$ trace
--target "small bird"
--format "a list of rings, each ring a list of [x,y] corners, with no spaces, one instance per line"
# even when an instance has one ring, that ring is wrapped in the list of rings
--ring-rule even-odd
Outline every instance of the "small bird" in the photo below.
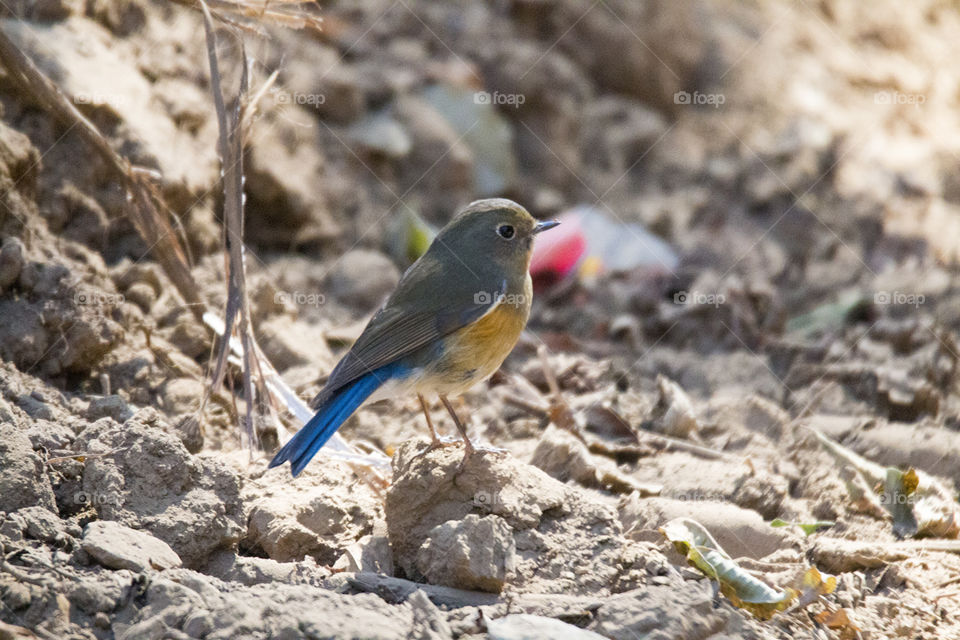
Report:
[[[310,406],[317,412],[271,460],[270,468],[290,460],[292,476],[298,475],[330,437],[364,403],[416,392],[432,436],[432,447],[440,446],[422,393],[436,392],[452,418],[465,444],[464,461],[475,451],[447,396],[459,394],[492,375],[510,353],[526,324],[532,300],[532,286],[529,268],[534,236],[560,223],[556,221],[538,221],[520,205],[508,199],[485,199],[471,203],[440,231],[426,252],[403,275],[396,288],[334,370]]]

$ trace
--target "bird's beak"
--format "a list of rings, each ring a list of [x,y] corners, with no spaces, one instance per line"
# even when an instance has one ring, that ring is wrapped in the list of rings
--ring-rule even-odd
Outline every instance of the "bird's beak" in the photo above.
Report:
[[[549,220],[547,221],[542,221],[538,222],[534,228],[533,233],[534,235],[558,226],[561,222],[557,220]]]

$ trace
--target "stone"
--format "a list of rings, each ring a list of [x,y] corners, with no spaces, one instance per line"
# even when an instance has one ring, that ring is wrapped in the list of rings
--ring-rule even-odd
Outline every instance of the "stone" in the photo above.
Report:
[[[24,256],[25,250],[22,241],[18,238],[10,237],[4,240],[2,247],[0,247],[0,292],[4,291],[18,280],[22,269],[24,265]]]
[[[476,514],[469,514],[462,520],[453,520],[434,527],[417,553],[416,564],[418,569],[430,583],[492,592],[500,592],[514,572],[516,549],[510,526],[501,518],[490,514],[482,518]]]
[[[15,425],[8,423],[0,423],[0,511],[14,511],[24,507],[41,506],[54,512],[56,508],[53,490],[41,459],[34,451],[25,432]]]
[[[204,381],[182,377],[168,380],[163,386],[161,393],[163,409],[170,415],[193,414],[200,410],[204,394]]]
[[[109,419],[98,420],[82,431],[73,445],[76,452],[111,454],[86,458],[82,475],[82,491],[88,496],[100,519],[116,521],[128,527],[145,530],[168,544],[188,567],[204,563],[212,552],[235,546],[244,530],[239,478],[223,461],[191,455],[154,408],[145,408],[121,425]]]
[[[327,282],[331,294],[346,303],[370,310],[379,306],[394,289],[401,278],[399,270],[391,260],[381,253],[365,249],[355,249],[344,254],[331,269]]]
[[[603,640],[605,637],[594,632],[579,628],[560,620],[536,615],[522,613],[509,615],[487,622],[487,631],[491,640],[553,640],[557,638],[562,638],[572,640]]]
[[[126,569],[137,572],[153,569],[158,570],[180,567],[182,563],[180,558],[167,544],[146,532],[133,529],[112,521],[96,521],[87,525],[81,544],[82,549],[104,566],[115,569]]]
[[[378,499],[366,485],[352,486],[343,482],[352,472],[341,463],[320,460],[309,466],[292,483],[286,467],[268,470],[245,484],[243,494],[247,512],[247,530],[244,543],[247,547],[263,551],[271,559],[281,563],[299,560],[311,555],[323,564],[332,565],[347,547],[363,536],[372,532],[376,515],[379,509]]]
[[[121,423],[132,417],[134,413],[125,400],[119,395],[114,394],[106,396],[96,397],[91,400],[86,411],[86,418],[91,421],[95,421],[105,417],[108,417]]]

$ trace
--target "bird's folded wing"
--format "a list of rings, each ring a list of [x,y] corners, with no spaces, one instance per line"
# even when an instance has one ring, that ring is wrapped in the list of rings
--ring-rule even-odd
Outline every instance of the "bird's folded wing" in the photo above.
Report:
[[[375,315],[351,349],[336,366],[323,389],[310,404],[315,410],[334,392],[362,376],[412,353],[455,331],[476,321],[497,306],[505,291],[499,291],[479,298],[471,295],[471,299],[453,300],[439,291],[427,310],[410,311],[405,305],[393,306],[389,303]],[[500,287],[505,290],[505,281]],[[436,303],[442,299],[442,306]]]

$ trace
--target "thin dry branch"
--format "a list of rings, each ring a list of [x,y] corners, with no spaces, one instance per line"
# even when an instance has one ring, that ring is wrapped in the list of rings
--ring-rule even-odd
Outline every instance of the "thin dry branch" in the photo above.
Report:
[[[317,4],[313,1],[291,0],[205,0],[171,0],[177,4],[200,10],[222,22],[238,28],[259,31],[260,24],[271,24],[296,29],[308,29],[318,32],[322,31],[322,18],[308,13],[303,7]],[[253,22],[242,23],[232,20],[229,15]]]
[[[248,88],[248,60],[241,40],[242,71],[238,93],[229,112],[224,99],[216,47],[217,39],[211,14],[204,0],[199,0],[203,12],[211,80],[211,86],[218,122],[222,180],[224,196],[224,212],[223,239],[227,257],[228,287],[225,314],[225,336],[232,336],[235,323],[242,345],[242,369],[244,394],[247,401],[243,443],[252,455],[259,442],[257,431],[254,425],[254,405],[257,400],[267,398],[268,394],[263,384],[263,376],[257,365],[259,375],[255,375],[254,368],[259,359],[254,356],[259,353],[251,328],[249,303],[246,287],[243,238],[244,234],[243,155],[243,121],[244,101]],[[214,394],[223,382],[230,347],[227,340],[221,340],[217,354],[211,390]]]

